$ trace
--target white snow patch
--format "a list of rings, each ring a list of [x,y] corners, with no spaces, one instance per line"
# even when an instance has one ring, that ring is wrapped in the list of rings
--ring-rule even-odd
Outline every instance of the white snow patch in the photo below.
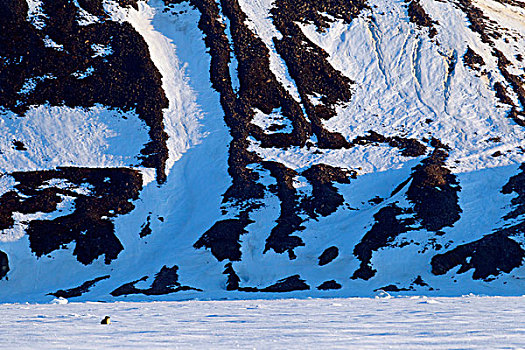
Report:
[[[28,10],[27,19],[35,28],[40,30],[45,27],[45,19],[48,16],[44,14],[42,8],[43,0],[26,0],[28,6]]]
[[[92,75],[93,75],[94,71],[95,71],[93,67],[89,67],[84,71],[78,71],[71,74],[78,79],[84,79]]]
[[[271,114],[267,115],[261,111],[255,108],[255,114],[252,123],[264,129],[267,133],[271,133],[275,132],[280,133],[288,133],[294,131],[290,120],[282,116],[280,109],[275,110]],[[277,125],[283,127],[282,129],[272,132],[267,129],[272,125]]]
[[[349,149],[331,150],[321,150],[314,147],[312,148],[292,146],[286,149],[274,148],[265,148],[261,147],[259,142],[252,138],[249,138],[250,142],[249,150],[255,152],[265,160],[278,162],[294,170],[304,169],[312,165],[321,163],[341,168],[358,169],[358,174],[362,175],[375,172],[380,172],[392,169],[399,169],[408,161],[414,158],[405,157],[400,154],[398,149],[393,148],[386,144],[372,145],[358,145]]]
[[[93,24],[100,22],[100,20],[98,17],[91,14],[84,9],[79,5],[78,0],[73,0],[73,2],[78,9],[79,13],[79,18],[77,19],[77,23],[81,26],[85,26]]]
[[[138,157],[143,146],[149,139],[146,126],[134,113],[124,113],[99,106],[84,109],[43,105],[30,108],[22,118],[8,112],[0,121],[0,129],[3,137],[0,141],[0,171],[4,172],[52,169],[58,166],[106,167],[134,166],[139,163]],[[28,151],[18,151],[13,148],[13,139],[22,142]],[[131,136],[135,142],[128,143]]]
[[[290,76],[286,64],[282,58],[277,54],[273,40],[276,39],[282,39],[282,34],[274,27],[270,13],[271,9],[275,0],[240,0],[239,3],[242,9],[247,14],[247,20],[245,24],[265,43],[269,51],[270,69],[275,75],[277,79],[281,84],[291,95],[297,102],[301,101],[300,95],[294,82]]]
[[[56,79],[53,75],[49,74],[47,74],[42,76],[36,77],[32,77],[25,80],[23,85],[20,91],[18,91],[18,95],[23,95],[28,94],[34,91],[38,83],[43,81],[46,79]]]
[[[177,49],[170,39],[155,29],[152,22],[157,10],[155,6],[159,7],[159,0],[155,0],[148,3],[142,1],[138,3],[138,10],[131,8],[124,9],[111,1],[105,1],[105,7],[115,19],[129,22],[142,36],[148,45],[152,61],[160,72],[162,76],[163,88],[169,101],[169,107],[164,112],[165,129],[169,137],[167,143],[169,151],[169,158],[166,165],[167,174],[171,168],[192,145],[198,144],[203,136],[200,130],[199,120],[202,116],[201,108],[196,104],[195,92],[189,84],[186,72],[187,65],[180,62],[176,54]]]
[[[52,48],[58,51],[63,51],[64,48],[63,45],[57,43],[47,35],[46,36],[43,40],[45,47]]]
[[[91,47],[94,52],[94,53],[92,56],[93,58],[98,57],[105,57],[114,53],[110,45],[92,44]]]

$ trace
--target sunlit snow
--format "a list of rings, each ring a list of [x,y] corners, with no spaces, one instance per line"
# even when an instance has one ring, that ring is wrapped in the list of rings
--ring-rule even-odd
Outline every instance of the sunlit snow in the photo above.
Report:
[[[164,349],[312,349],[316,348],[335,349],[517,349],[525,348],[525,297],[502,298],[486,297],[434,298],[419,297],[407,298],[387,298],[365,299],[334,299],[222,301],[196,301],[140,303],[66,303],[64,299],[51,305],[9,304],[0,305],[0,348],[76,349],[81,348]],[[101,326],[100,322],[107,314],[112,324]]]

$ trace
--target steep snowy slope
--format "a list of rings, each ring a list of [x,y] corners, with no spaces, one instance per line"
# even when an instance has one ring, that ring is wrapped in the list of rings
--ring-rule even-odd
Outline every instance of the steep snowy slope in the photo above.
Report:
[[[413,0],[409,1],[359,0],[118,0],[13,0],[0,3],[0,160],[0,301],[43,300],[57,296],[92,300],[218,298],[369,295],[379,289],[417,294],[450,295],[473,293],[517,295],[525,291],[525,139],[525,3],[520,0]]]

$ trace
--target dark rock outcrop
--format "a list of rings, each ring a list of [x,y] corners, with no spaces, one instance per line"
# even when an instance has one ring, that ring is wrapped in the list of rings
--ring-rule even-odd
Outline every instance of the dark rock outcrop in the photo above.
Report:
[[[272,292],[281,293],[302,290],[309,290],[310,288],[306,282],[301,279],[299,275],[295,275],[282,279],[278,281],[274,284],[264,288],[240,286],[240,279],[233,268],[232,263],[225,264],[225,269],[223,273],[228,276],[226,284],[226,290],[231,291],[252,292],[250,293],[259,292]]]
[[[438,23],[430,18],[430,17],[422,7],[418,0],[410,0],[408,7],[408,13],[410,21],[420,26],[429,28],[429,37],[432,38],[438,33],[434,25]]]
[[[427,230],[436,232],[447,226],[452,226],[460,217],[461,209],[458,203],[459,202],[458,193],[461,189],[455,175],[445,166],[445,161],[448,156],[445,150],[438,148],[427,158],[419,165],[415,167],[412,176],[412,181],[408,189],[406,196],[408,200],[414,204],[414,209],[417,219],[421,220],[421,225]]]
[[[234,290],[238,290],[239,288],[240,279],[236,273],[233,268],[232,263],[229,263],[225,265],[225,269],[223,273],[223,274],[227,275],[226,290],[230,291]]]
[[[137,288],[135,285],[139,282],[144,281],[149,277],[146,276],[140,279],[123,285],[114,290],[110,294],[116,297],[118,296],[134,294],[155,295],[163,295],[183,291],[187,291],[191,290],[196,291],[203,291],[196,288],[181,285],[178,281],[178,267],[176,265],[170,268],[164,265],[162,268],[155,276],[154,280],[148,289]]]
[[[27,151],[27,148],[26,148],[24,143],[20,141],[14,140],[13,143],[14,149],[20,151]]]
[[[414,289],[410,288],[401,288],[394,284],[392,284],[373,290],[376,292],[380,291],[391,292],[395,292],[410,291]]]
[[[301,173],[309,182],[312,186],[312,193],[311,198],[305,198],[302,203],[302,207],[309,216],[315,219],[319,215],[324,216],[328,216],[334,213],[344,202],[344,197],[338,191],[333,183],[350,184],[350,178],[356,178],[356,172],[346,170],[323,164],[316,164]]]
[[[194,245],[197,250],[204,247],[210,249],[213,255],[220,261],[227,259],[231,261],[239,261],[241,258],[241,254],[240,250],[241,246],[239,240],[241,235],[248,232],[244,229],[251,221],[246,218],[242,219],[229,219],[217,222],[205,233],[201,237]]]
[[[428,286],[428,284],[423,280],[421,276],[417,276],[412,283],[412,284],[423,287],[424,286]]]
[[[334,280],[330,280],[324,282],[316,288],[319,290],[337,290],[342,288],[341,284],[338,283]]]
[[[0,230],[12,228],[15,223],[13,213],[29,214],[38,212],[49,213],[57,211],[58,205],[68,197],[74,199],[75,210],[71,213],[48,220],[29,220],[26,232],[29,237],[30,249],[39,257],[61,248],[72,242],[76,242],[73,253],[81,263],[88,265],[103,254],[107,265],[124,249],[114,232],[114,225],[110,218],[130,213],[134,208],[132,201],[137,199],[142,188],[142,177],[139,171],[125,168],[105,168],[101,169],[66,167],[55,170],[17,172],[10,174],[17,183],[13,189],[0,196]],[[65,182],[66,186],[49,184],[57,180]]]
[[[310,288],[305,282],[305,281],[301,279],[299,275],[294,275],[280,280],[274,284],[260,290],[262,292],[289,292],[303,290],[309,290]]]
[[[336,246],[332,246],[323,251],[323,253],[319,256],[318,261],[319,259],[319,266],[323,266],[333,261],[339,254],[339,250]]]
[[[485,65],[485,63],[482,57],[475,52],[474,50],[467,46],[467,50],[463,56],[463,60],[466,65],[473,70],[480,71],[481,67]]]
[[[375,223],[358,244],[354,247],[354,254],[361,262],[359,269],[354,272],[352,279],[362,279],[367,280],[373,277],[377,271],[372,268],[370,261],[372,257],[372,253],[384,247],[395,239],[399,235],[410,230],[410,226],[416,222],[412,219],[399,219],[396,217],[407,212],[400,208],[394,203],[383,208],[374,215]]]
[[[90,288],[100,281],[111,277],[107,275],[103,276],[85,282],[80,286],[69,289],[63,290],[59,290],[55,292],[47,294],[54,296],[58,298],[63,298],[70,299],[68,298],[78,297],[85,293],[89,292]]]
[[[143,238],[151,234],[152,233],[151,224],[151,213],[147,218],[145,223],[141,226],[141,230],[139,234],[140,237]]]
[[[456,273],[464,273],[471,269],[475,269],[472,275],[473,279],[486,279],[490,276],[497,276],[502,272],[507,273],[522,265],[525,257],[525,250],[515,241],[499,233],[488,235],[479,240],[459,246],[443,254],[438,254],[431,259],[432,273],[436,275],[442,275],[446,273],[456,266],[461,266]]]
[[[400,137],[401,136],[386,137],[374,131],[370,130],[367,135],[361,136],[356,137],[351,143],[351,145],[367,145],[377,143],[385,143],[392,147],[397,148],[401,151],[401,155],[408,157],[416,157],[421,156],[425,154],[427,149],[426,146],[416,139]]]
[[[6,253],[2,251],[0,251],[0,279],[4,278],[6,276],[10,269],[9,265],[9,261],[8,257]]]

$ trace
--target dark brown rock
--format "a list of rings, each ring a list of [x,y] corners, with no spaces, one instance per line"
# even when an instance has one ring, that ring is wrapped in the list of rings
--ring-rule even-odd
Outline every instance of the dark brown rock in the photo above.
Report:
[[[336,246],[332,246],[323,251],[323,252],[319,257],[319,266],[323,266],[326,265],[331,262],[336,258],[337,258],[339,254],[339,250]]]
[[[337,290],[342,288],[341,284],[338,283],[334,280],[329,280],[331,281],[326,281],[317,287],[318,290]]]
[[[145,223],[141,226],[141,230],[139,234],[140,237],[143,238],[151,234],[152,233],[151,224],[151,215],[148,215],[148,216]]]
[[[226,263],[225,268],[223,274],[227,275],[228,277],[226,285],[226,290],[230,291],[239,289],[239,285],[240,279],[234,270],[231,262],[227,264]]]
[[[111,292],[110,294],[116,297],[118,296],[134,294],[155,295],[164,295],[178,292],[191,290],[196,291],[203,291],[196,288],[181,285],[178,281],[178,268],[176,265],[170,268],[163,266],[161,270],[156,274],[154,280],[149,288],[143,289],[135,287],[138,282],[145,281],[148,277],[146,276],[140,279],[123,285]]]
[[[51,220],[32,220],[28,222],[27,233],[32,251],[39,257],[61,248],[65,245],[75,241],[76,245],[73,253],[82,264],[90,264],[101,255],[105,255],[105,261],[108,265],[124,248],[114,233],[114,225],[110,218],[130,213],[134,208],[132,201],[137,199],[142,188],[142,177],[139,171],[125,168],[106,168],[100,169],[65,167],[54,170],[23,172],[17,172],[10,174],[17,183],[14,189],[0,196],[0,229],[12,228],[14,224],[13,214],[17,212],[27,214],[39,212],[50,213],[56,211],[58,204],[64,200],[63,196],[74,198],[75,210],[70,214],[63,215]],[[48,185],[50,180],[62,180],[69,184],[71,189]],[[80,194],[73,190],[81,187],[90,194]]]
[[[430,17],[425,11],[422,7],[418,0],[410,0],[407,11],[411,22],[423,27],[429,27],[429,37],[432,38],[438,33],[434,25],[439,23],[437,21],[433,21]]]
[[[0,279],[2,279],[6,276],[10,269],[9,265],[9,261],[8,257],[6,253],[2,251],[0,251]]]
[[[374,290],[375,292],[382,291],[389,292],[393,292],[410,291],[414,289],[410,288],[401,288],[393,284],[391,284]]]
[[[396,217],[407,212],[400,208],[395,204],[391,204],[381,209],[374,215],[375,223],[371,228],[354,248],[354,254],[361,262],[360,267],[356,270],[351,278],[367,280],[375,276],[376,270],[372,268],[371,263],[372,253],[386,246],[391,242],[399,235],[410,230],[410,226],[416,222],[412,219],[399,219]]]
[[[436,275],[442,275],[446,273],[456,266],[460,266],[458,273],[464,273],[471,269],[475,269],[472,275],[473,279],[486,279],[490,276],[496,276],[503,272],[508,274],[514,269],[522,265],[525,257],[525,252],[521,246],[515,241],[500,233],[488,235],[479,240],[459,246],[445,253],[434,256],[431,261],[432,273]]]
[[[469,47],[467,47],[467,51],[465,53],[463,57],[463,60],[466,65],[473,70],[480,71],[481,67],[485,65],[485,63],[482,57]]]
[[[259,291],[263,292],[288,292],[302,290],[309,290],[310,288],[305,282],[304,280],[300,279],[300,275],[294,275],[280,280],[276,283],[268,287],[264,288]]]
[[[227,259],[231,261],[237,261],[241,260],[240,244],[239,240],[241,235],[248,233],[244,228],[252,221],[245,219],[228,219],[226,220],[218,221],[205,233],[201,237],[194,245],[195,249],[205,248],[210,249],[213,255],[220,261]]]
[[[89,292],[90,288],[100,281],[111,277],[107,275],[103,276],[85,282],[80,286],[65,290],[59,290],[55,292],[47,294],[54,296],[58,298],[65,298],[67,299],[80,296],[85,293]]]

